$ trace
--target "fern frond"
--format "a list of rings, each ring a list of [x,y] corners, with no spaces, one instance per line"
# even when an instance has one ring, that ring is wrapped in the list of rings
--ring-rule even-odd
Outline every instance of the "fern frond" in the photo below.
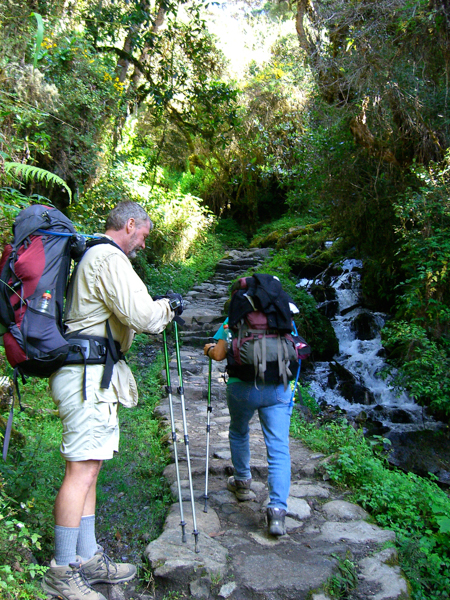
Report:
[[[48,184],[56,184],[62,186],[68,192],[70,201],[72,200],[72,194],[70,189],[64,180],[58,176],[44,169],[27,164],[12,162],[5,162],[3,164],[5,172],[8,174],[22,177],[24,181],[34,180]]]

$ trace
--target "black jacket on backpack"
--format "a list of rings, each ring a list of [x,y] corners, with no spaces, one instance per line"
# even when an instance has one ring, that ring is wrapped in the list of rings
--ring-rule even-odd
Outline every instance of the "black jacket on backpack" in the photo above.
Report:
[[[230,328],[235,327],[245,315],[255,309],[246,296],[251,296],[257,308],[266,314],[269,328],[278,330],[282,333],[290,333],[292,329],[292,317],[290,303],[294,305],[293,299],[282,289],[281,282],[277,279],[270,275],[264,274],[255,274],[251,277],[246,278],[247,289],[241,289],[234,293],[231,300],[228,314]]]

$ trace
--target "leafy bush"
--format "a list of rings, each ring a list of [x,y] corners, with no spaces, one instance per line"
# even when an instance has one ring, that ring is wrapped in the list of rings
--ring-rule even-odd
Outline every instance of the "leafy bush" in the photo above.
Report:
[[[320,425],[306,423],[294,410],[291,433],[299,437],[315,450],[332,455],[323,467],[333,481],[352,490],[353,500],[368,510],[379,525],[394,530],[397,534],[401,564],[412,585],[415,600],[436,600],[448,597],[450,581],[450,498],[435,482],[412,474],[390,469],[384,456],[382,439],[367,440],[361,430],[356,430],[344,420]]]
[[[36,549],[40,550],[40,535],[33,531],[21,520],[17,519],[17,512],[14,507],[17,503],[7,495],[4,489],[4,482],[0,476],[0,597],[6,600],[28,600],[45,597],[37,585],[41,577],[48,568],[39,566],[33,559],[32,552]],[[21,509],[23,513],[30,513],[33,509],[33,502],[22,503]]]
[[[450,261],[450,239],[448,234],[450,226],[450,183],[447,166],[441,169],[432,164],[428,169],[416,168],[412,170],[420,183],[420,189],[410,189],[395,202],[395,209],[398,219],[396,230],[399,240],[400,247],[398,255],[404,274],[404,280],[399,286],[399,293],[397,302],[398,316],[412,321],[424,327],[434,339],[450,333],[450,274],[448,266]],[[450,162],[450,152],[448,152],[446,163]]]
[[[430,407],[432,411],[448,416],[450,412],[450,380],[448,376],[450,369],[450,349],[445,344],[443,340],[431,340],[424,328],[419,325],[405,321],[389,321],[382,331],[382,343],[389,352],[389,361],[399,369],[394,378],[394,384],[407,390],[410,395],[419,403]]]
[[[218,221],[215,231],[224,246],[231,248],[246,248],[248,245],[248,240],[247,236],[236,221],[231,218],[223,218]]]
[[[146,284],[151,295],[165,294],[168,289],[172,289],[179,293],[185,293],[191,289],[193,285],[203,282],[211,276],[214,272],[216,264],[223,254],[222,246],[212,234],[208,233],[200,239],[194,242],[191,247],[192,254],[184,260],[170,262],[166,264],[160,262],[156,264],[148,263],[143,252],[139,253],[134,262],[135,269]],[[152,253],[150,247],[148,254]],[[149,260],[155,260],[152,256]]]

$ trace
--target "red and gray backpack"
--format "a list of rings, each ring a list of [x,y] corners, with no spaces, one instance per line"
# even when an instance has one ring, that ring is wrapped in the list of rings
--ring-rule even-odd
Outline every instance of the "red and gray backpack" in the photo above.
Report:
[[[79,261],[87,248],[98,243],[114,243],[106,237],[96,237],[88,243],[87,236],[77,233],[70,219],[54,207],[33,204],[21,211],[13,223],[13,241],[5,247],[0,262],[0,323],[3,327],[3,342],[7,359],[14,370],[14,383],[18,391],[18,375],[24,382],[26,376],[47,378],[65,364],[106,364],[102,387],[109,387],[113,364],[121,358],[120,349],[113,339],[107,322],[108,339],[78,334],[64,335],[64,301],[69,279],[71,260]],[[4,440],[4,459],[6,455],[12,425],[13,401]]]
[[[310,353],[311,349],[302,337],[292,334],[293,325],[292,312],[299,312],[289,295],[284,291],[278,278],[264,274],[255,274],[251,277],[239,279],[239,289],[233,293],[229,307],[228,324],[233,334],[232,344],[227,353],[227,371],[230,377],[236,377],[244,381],[275,383],[283,383],[286,389],[288,381],[295,379],[299,370],[299,361]]]
[[[3,336],[3,341],[8,362],[21,374],[42,377],[48,377],[63,364],[68,352],[68,343],[63,335],[63,318],[64,298],[69,274],[71,258],[71,249],[79,243],[79,238],[71,221],[57,209],[41,205],[32,205],[19,213],[13,225],[13,241],[5,247],[0,262],[0,321],[6,330]]]

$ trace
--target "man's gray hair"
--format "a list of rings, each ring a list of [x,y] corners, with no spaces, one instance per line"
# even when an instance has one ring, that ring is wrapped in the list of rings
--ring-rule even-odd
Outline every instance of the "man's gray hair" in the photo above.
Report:
[[[130,218],[134,218],[137,229],[149,221],[151,230],[153,228],[153,224],[145,210],[138,204],[132,201],[125,201],[118,204],[109,214],[106,221],[105,227],[105,231],[112,230],[118,231],[125,227],[126,224]]]

